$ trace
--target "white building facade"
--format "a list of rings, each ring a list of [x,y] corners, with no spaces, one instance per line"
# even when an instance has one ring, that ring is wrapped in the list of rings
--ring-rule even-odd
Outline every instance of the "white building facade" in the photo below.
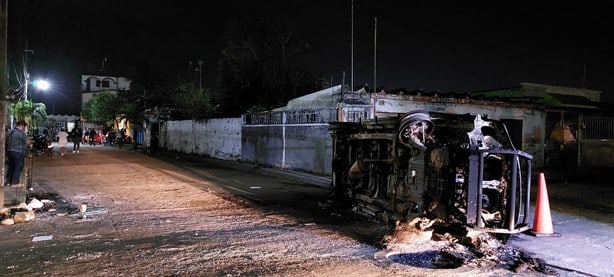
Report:
[[[85,108],[85,104],[89,102],[97,93],[104,92],[108,92],[115,93],[122,90],[130,90],[131,80],[124,77],[109,76],[99,75],[82,75],[81,84],[81,106],[83,110]]]

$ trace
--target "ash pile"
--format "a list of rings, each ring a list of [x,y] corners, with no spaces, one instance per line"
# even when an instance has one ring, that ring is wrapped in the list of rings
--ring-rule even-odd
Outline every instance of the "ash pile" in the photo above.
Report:
[[[440,269],[469,268],[494,269],[501,269],[520,274],[530,274],[540,273],[546,275],[556,275],[555,271],[547,266],[543,260],[536,258],[521,250],[505,245],[505,239],[499,235],[481,231],[469,230],[460,225],[447,224],[439,219],[433,219],[426,216],[422,216],[404,221],[397,221],[395,227],[380,240],[379,246],[385,249],[384,255],[387,260],[397,263],[421,268]]]

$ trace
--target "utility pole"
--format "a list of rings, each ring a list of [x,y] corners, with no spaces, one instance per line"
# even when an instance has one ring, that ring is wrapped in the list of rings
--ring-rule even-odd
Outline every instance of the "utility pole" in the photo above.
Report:
[[[104,57],[104,58],[102,62],[102,66],[101,71],[103,75],[105,71],[106,61],[107,63],[107,57]]]
[[[5,147],[6,135],[5,128],[6,124],[7,106],[8,87],[7,72],[7,30],[8,0],[0,0],[0,98],[0,125],[2,126],[2,130],[0,130],[0,146],[2,150],[0,152],[0,160],[5,161]],[[4,185],[0,191],[0,207],[4,207]],[[1,184],[5,184],[5,167],[2,166],[0,177]]]
[[[24,80],[24,100],[28,100],[28,91],[30,79],[30,76],[28,70],[28,55],[29,53],[33,54],[35,52],[32,50],[28,49],[28,41],[26,40],[25,48],[24,53],[24,64],[23,68]]]
[[[377,73],[376,75],[377,71],[377,17],[374,17],[374,52],[373,74],[373,92],[376,93],[377,93],[377,86],[376,82],[377,78],[376,79]]]
[[[584,63],[583,68],[582,86],[582,89],[585,89],[586,77],[586,63]]]
[[[350,92],[355,92],[353,91],[354,87],[354,0],[352,0],[351,5],[351,73],[350,80],[351,78],[350,87]]]
[[[202,92],[202,72],[203,60],[199,60],[198,63],[199,80],[199,88]]]

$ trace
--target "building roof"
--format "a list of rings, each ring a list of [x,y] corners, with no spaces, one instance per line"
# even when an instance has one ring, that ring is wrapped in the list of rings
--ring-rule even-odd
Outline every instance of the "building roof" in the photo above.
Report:
[[[534,103],[543,105],[547,108],[574,109],[581,109],[600,110],[603,105],[600,101],[600,91],[589,90],[585,89],[566,87],[528,83],[522,83],[518,87],[472,92],[472,98],[479,97],[483,99],[496,99],[502,101]]]

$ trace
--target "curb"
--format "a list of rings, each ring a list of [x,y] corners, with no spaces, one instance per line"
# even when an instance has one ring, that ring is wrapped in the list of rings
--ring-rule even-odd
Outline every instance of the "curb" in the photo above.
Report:
[[[242,171],[253,172],[258,174],[289,179],[325,188],[332,188],[332,180],[330,176],[320,176],[298,171],[286,169],[263,167],[255,164],[238,161],[226,160],[196,155],[192,155],[169,151],[159,151],[159,152],[169,156],[184,157],[197,160],[202,160],[213,161],[221,166]]]

